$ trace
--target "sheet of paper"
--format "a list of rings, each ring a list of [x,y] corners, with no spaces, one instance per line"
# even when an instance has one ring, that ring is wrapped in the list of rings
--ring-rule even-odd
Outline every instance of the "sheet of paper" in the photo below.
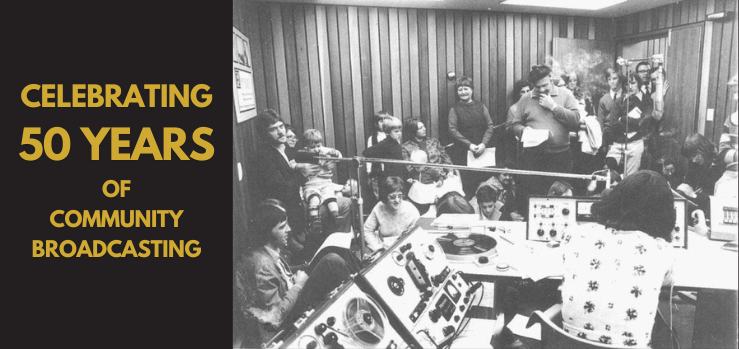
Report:
[[[470,319],[467,326],[459,335],[450,346],[451,349],[463,348],[468,349],[488,348],[492,349],[491,340],[492,338],[491,331],[495,326],[496,320],[482,319]]]
[[[478,168],[496,166],[495,152],[495,148],[486,148],[480,156],[476,157],[472,151],[467,151],[467,167],[473,167]]]
[[[537,340],[541,340],[541,324],[537,323],[528,328],[526,326],[529,320],[529,317],[517,314],[516,314],[509,324],[507,326],[514,334],[525,337],[530,338]]]
[[[638,119],[641,117],[642,111],[637,107],[633,109],[631,109],[633,110],[626,115],[631,118]]]
[[[469,227],[473,225],[479,225],[480,223],[476,215],[474,214],[443,214],[438,217],[432,222],[432,226],[441,227],[454,227],[458,228],[463,227]]]
[[[313,258],[323,249],[329,246],[334,246],[349,249],[351,245],[351,241],[355,234],[342,232],[337,232],[328,236],[324,242],[314,255]]]
[[[528,128],[524,130],[521,139],[521,143],[522,141],[524,147],[534,147],[539,145],[546,141],[549,137],[550,131],[546,129],[534,129]]]
[[[436,183],[424,184],[420,182],[414,182],[409,191],[408,196],[410,199],[419,204],[431,204],[435,202],[437,192],[437,188]]]

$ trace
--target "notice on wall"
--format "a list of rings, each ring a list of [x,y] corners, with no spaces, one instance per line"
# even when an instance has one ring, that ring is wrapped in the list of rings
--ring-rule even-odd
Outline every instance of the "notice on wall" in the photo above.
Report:
[[[244,34],[234,27],[233,32],[233,80],[234,102],[236,109],[238,122],[242,122],[256,116],[256,106],[254,90],[252,64],[250,51],[249,40]]]

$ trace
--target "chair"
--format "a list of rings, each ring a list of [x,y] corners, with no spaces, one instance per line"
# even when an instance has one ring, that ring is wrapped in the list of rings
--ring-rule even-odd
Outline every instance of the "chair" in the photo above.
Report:
[[[564,331],[561,327],[561,304],[555,304],[544,312],[538,311],[534,311],[531,316],[527,325],[528,328],[537,322],[541,324],[541,349],[582,349],[603,348],[618,349],[627,347],[621,347],[599,343],[579,338]]]

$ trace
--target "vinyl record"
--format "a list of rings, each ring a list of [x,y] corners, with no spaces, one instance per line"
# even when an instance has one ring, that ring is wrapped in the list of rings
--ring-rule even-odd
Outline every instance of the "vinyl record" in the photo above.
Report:
[[[496,254],[495,247],[498,243],[493,237],[479,234],[472,234],[460,237],[452,233],[450,233],[442,237],[437,238],[437,241],[444,251],[447,258],[451,260],[472,261],[482,256],[490,256]]]

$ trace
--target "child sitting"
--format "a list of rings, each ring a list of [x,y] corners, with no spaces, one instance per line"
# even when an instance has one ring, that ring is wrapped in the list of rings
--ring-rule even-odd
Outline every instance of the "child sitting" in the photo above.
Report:
[[[310,232],[320,234],[321,225],[319,211],[319,206],[325,203],[333,219],[338,218],[338,206],[336,196],[336,185],[332,181],[333,171],[335,167],[335,162],[327,160],[318,160],[320,171],[314,175],[308,176],[307,181],[303,187],[303,196],[306,200],[308,204],[310,219]],[[342,154],[337,150],[332,148],[324,147],[322,142],[323,140],[321,133],[315,129],[308,129],[303,133],[302,142],[306,145],[304,150],[308,152],[314,153],[322,157],[332,157],[341,158]]]

